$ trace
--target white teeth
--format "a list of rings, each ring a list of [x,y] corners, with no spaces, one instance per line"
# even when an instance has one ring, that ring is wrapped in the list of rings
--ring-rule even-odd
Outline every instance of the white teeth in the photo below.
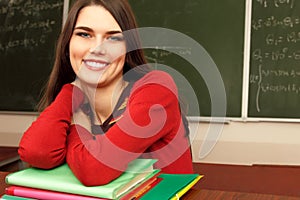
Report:
[[[99,68],[107,66],[107,63],[102,63],[90,61],[86,61],[86,64],[90,66],[95,68]]]

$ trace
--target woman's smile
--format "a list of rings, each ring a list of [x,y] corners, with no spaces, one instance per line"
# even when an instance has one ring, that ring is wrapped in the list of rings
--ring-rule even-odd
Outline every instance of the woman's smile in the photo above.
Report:
[[[105,70],[110,63],[102,60],[86,59],[84,60],[83,61],[84,65],[90,70],[95,71]]]

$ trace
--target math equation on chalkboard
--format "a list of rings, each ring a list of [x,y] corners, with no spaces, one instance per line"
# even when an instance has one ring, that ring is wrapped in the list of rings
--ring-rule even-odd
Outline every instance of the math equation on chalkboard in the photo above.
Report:
[[[60,0],[0,0],[0,58],[1,62],[0,75],[0,111],[31,111],[35,110],[36,105],[39,100],[39,96],[42,88],[46,81],[51,69],[54,57],[54,50],[57,38],[62,26],[62,16],[64,3]]]
[[[249,116],[256,117],[298,118],[300,117],[300,28],[300,2],[293,0],[253,0],[251,32],[251,53],[249,85]]]

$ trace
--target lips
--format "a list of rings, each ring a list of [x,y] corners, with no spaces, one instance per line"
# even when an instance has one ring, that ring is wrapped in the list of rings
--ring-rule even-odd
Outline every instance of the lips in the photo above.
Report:
[[[103,61],[99,60],[85,60],[83,61],[86,67],[91,70],[96,71],[102,70],[106,68],[110,63],[108,62]]]

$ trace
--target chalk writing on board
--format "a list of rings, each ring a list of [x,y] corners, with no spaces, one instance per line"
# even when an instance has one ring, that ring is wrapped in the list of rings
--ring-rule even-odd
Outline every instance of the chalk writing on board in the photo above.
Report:
[[[300,24],[300,17],[298,16],[294,17],[290,16],[282,17],[284,18],[278,18],[274,16],[269,16],[271,17],[264,18],[260,18],[252,21],[252,26],[253,30],[257,30],[267,28],[279,27],[284,28],[291,28]]]
[[[58,2],[50,3],[46,1],[38,1],[40,2],[29,0],[25,0],[27,1],[21,0],[10,0],[8,4],[8,6],[4,5],[0,7],[0,15],[3,14],[7,15],[8,17],[12,17],[16,15],[31,16],[39,16],[40,12],[53,9],[59,9],[63,6],[63,1]],[[1,1],[6,2],[8,1],[5,1],[1,0],[0,5],[2,3]]]
[[[0,40],[0,50],[1,52],[16,48],[24,48],[31,49],[36,47],[41,44],[45,44],[47,37],[53,30],[57,23],[55,19],[47,18],[41,18],[35,19],[34,15],[35,16],[40,16],[44,12],[51,11],[51,10],[60,8],[63,6],[63,2],[54,2],[50,3],[45,1],[35,1],[35,2],[31,0],[27,1],[23,0],[13,0],[9,1],[8,5],[0,0],[0,15],[5,15],[6,20],[0,27],[0,33],[2,36],[2,38],[8,38],[10,39]],[[40,34],[36,35],[30,34],[28,33],[39,31]],[[19,18],[15,18],[17,14]]]
[[[52,19],[47,19],[43,20],[36,21],[32,20],[26,20],[21,22],[17,24],[10,24],[0,25],[0,33],[4,33],[16,31],[17,32],[21,32],[25,30],[36,29],[41,29],[45,32],[50,32],[53,30],[52,25],[53,27],[56,23],[56,21]]]
[[[256,0],[256,2],[257,2],[262,6],[266,8],[266,7],[273,6],[277,7],[284,6],[290,6],[288,7],[293,8],[295,3],[295,0]]]
[[[43,85],[48,76],[54,55],[54,50],[57,38],[62,26],[62,14],[64,1],[58,0],[0,0],[0,47],[1,75],[0,84],[2,87],[0,91],[0,110],[33,111],[39,99],[39,95]],[[16,78],[24,84],[20,84],[15,83]],[[26,81],[24,80],[24,74],[26,74]]]
[[[251,54],[251,69],[249,82],[255,94],[255,101],[256,111],[260,112],[264,109],[261,105],[262,99],[272,98],[275,104],[275,99],[300,99],[300,50],[299,46],[300,40],[300,13],[295,11],[296,7],[296,1],[292,0],[256,0],[255,3],[257,14],[253,15],[252,24],[252,37],[258,41],[252,42]]]
[[[277,34],[271,33],[266,36],[266,44],[269,45],[279,45],[285,43],[295,43],[300,42],[300,32],[293,31],[288,33],[282,34]]]
[[[192,55],[191,48],[186,47],[174,46],[162,46],[160,47],[156,47],[151,50],[150,53],[147,54],[146,57],[148,60],[154,63],[163,63],[165,62],[165,58],[174,53],[171,52],[173,52],[179,55]]]
[[[300,78],[300,70],[287,70],[283,67],[282,69],[270,70],[265,70],[260,67],[260,75],[253,75],[253,73],[250,77],[250,83],[255,83],[260,82],[261,79],[271,77],[278,77],[276,78],[286,77],[292,80],[295,79],[295,80]],[[260,85],[263,92],[272,91],[272,90],[275,91],[280,92],[278,91],[291,92],[296,92],[298,95],[300,85],[293,83],[289,82],[291,83],[281,84],[277,84],[265,83]]]
[[[44,35],[42,35],[38,37],[26,37],[21,39],[11,40],[10,40],[5,43],[0,43],[0,52],[3,51],[7,51],[11,49],[18,48],[22,47],[20,48],[32,49],[40,45],[41,44],[45,44],[46,40],[46,36]]]
[[[252,54],[252,56],[254,60],[258,60],[262,63],[264,59],[269,59],[273,61],[283,60],[285,59],[300,60],[300,50],[290,51],[288,47],[284,47],[284,48],[272,51],[266,52],[262,51],[262,49],[255,49]]]

